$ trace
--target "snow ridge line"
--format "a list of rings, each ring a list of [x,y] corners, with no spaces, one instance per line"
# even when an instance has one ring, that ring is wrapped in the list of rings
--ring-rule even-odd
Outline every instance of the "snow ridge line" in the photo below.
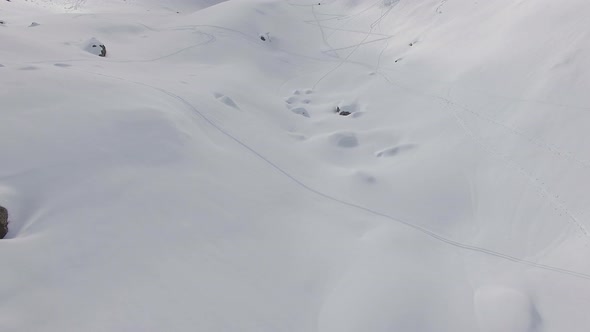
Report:
[[[407,221],[360,205],[337,198],[313,188],[303,182],[292,175],[250,146],[229,132],[209,118],[192,104],[182,97],[174,93],[162,88],[148,84],[119,77],[84,70],[74,69],[75,70],[112,79],[123,81],[142,86],[155,90],[167,95],[172,98],[177,100],[191,110],[218,131],[252,153],[257,157],[283,175],[304,189],[319,196],[342,205],[399,223],[411,228],[439,241],[455,247],[495,257],[526,266],[580,278],[590,280],[590,274],[583,273],[534,262],[492,250],[459,242],[445,237],[434,232],[426,228]]]

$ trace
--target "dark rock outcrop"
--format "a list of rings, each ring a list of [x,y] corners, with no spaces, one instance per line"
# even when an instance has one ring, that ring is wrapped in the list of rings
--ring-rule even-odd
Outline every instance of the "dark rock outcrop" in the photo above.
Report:
[[[266,32],[268,33],[260,34],[259,36],[260,40],[267,42],[271,42],[270,33]]]
[[[350,116],[348,115],[353,114],[349,111],[343,110],[342,111],[338,105],[335,112],[340,115],[343,116]]]
[[[5,236],[8,232],[8,213],[7,209],[1,206],[0,207],[0,239],[4,238]]]
[[[91,38],[87,44],[85,48],[86,51],[95,55],[97,55],[101,57],[106,57],[107,51],[105,45],[101,42],[95,38]]]
[[[103,45],[99,45],[100,49],[101,47],[101,51],[99,55],[99,56],[104,57],[106,56],[106,47]]]

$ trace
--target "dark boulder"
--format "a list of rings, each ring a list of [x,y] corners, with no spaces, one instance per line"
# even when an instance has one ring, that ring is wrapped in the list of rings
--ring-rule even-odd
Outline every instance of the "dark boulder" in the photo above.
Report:
[[[3,239],[8,232],[8,213],[7,209],[1,206],[0,207],[0,239]]]
[[[348,115],[353,114],[349,111],[343,110],[341,110],[339,106],[337,106],[335,112],[340,115],[343,116],[350,116]]]
[[[88,42],[85,48],[86,51],[95,55],[102,57],[106,57],[107,52],[104,44],[95,38],[91,38]]]
[[[260,41],[261,40],[267,42],[271,42],[270,32],[269,34],[269,32],[265,32],[267,33],[259,34]]]

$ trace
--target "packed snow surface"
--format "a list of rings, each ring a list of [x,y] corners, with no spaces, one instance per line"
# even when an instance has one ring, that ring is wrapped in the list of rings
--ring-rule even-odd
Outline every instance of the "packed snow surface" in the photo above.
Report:
[[[464,331],[505,332],[590,331],[590,106],[590,2],[586,0],[491,0],[227,0],[2,0],[0,6],[0,205],[9,209],[9,234],[0,243],[0,332],[129,331],[315,331],[319,332]],[[92,43],[105,44],[108,55],[99,57]]]

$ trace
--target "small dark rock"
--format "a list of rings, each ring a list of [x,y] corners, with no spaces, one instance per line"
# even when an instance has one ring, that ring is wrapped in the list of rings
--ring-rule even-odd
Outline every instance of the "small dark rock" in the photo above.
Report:
[[[343,116],[347,116],[351,114],[351,112],[349,111],[342,111],[339,106],[337,106],[335,112],[340,115]]]
[[[7,209],[1,206],[0,207],[0,239],[3,239],[8,232],[8,213]]]
[[[84,48],[84,50],[90,53],[101,57],[105,57],[107,53],[105,45],[102,42],[95,38],[91,38],[88,42]]]
[[[264,32],[266,33],[261,33],[260,32],[259,37],[262,41],[271,42],[272,42],[272,40],[269,32]]]
[[[99,45],[101,49],[101,51],[99,55],[99,56],[104,57],[106,57],[106,47],[103,45]]]

